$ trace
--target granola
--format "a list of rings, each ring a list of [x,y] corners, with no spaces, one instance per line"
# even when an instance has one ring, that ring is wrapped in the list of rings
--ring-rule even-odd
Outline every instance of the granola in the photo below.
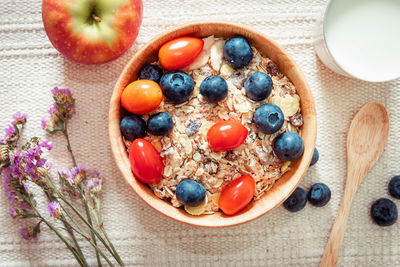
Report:
[[[204,49],[197,60],[185,70],[193,78],[195,85],[191,98],[183,104],[175,105],[164,101],[158,109],[146,116],[162,111],[167,112],[172,116],[174,123],[174,128],[168,136],[151,136],[146,137],[160,153],[165,165],[163,177],[159,182],[149,185],[157,197],[170,201],[173,206],[178,207],[183,205],[176,199],[175,192],[176,188],[180,181],[189,178],[201,183],[206,188],[206,198],[204,204],[198,207],[185,207],[186,211],[193,215],[210,214],[218,211],[218,199],[221,191],[226,184],[244,174],[249,174],[255,179],[256,185],[254,200],[258,199],[271,188],[275,181],[290,169],[290,162],[283,162],[272,152],[272,143],[275,137],[283,132],[292,131],[300,134],[300,128],[303,123],[300,107],[300,98],[297,94],[294,86],[287,77],[280,72],[278,66],[268,58],[263,57],[253,46],[254,57],[251,62],[246,68],[235,70],[225,61],[223,54],[224,40],[211,37],[205,38]],[[228,119],[239,120],[248,129],[249,134],[244,144],[234,150],[226,152],[215,152],[208,148],[207,133],[210,127],[216,123]],[[278,132],[271,135],[267,135],[257,131],[252,121],[253,114],[256,108],[266,103],[274,103],[281,108],[285,116],[285,121],[282,127]],[[244,82],[253,72],[264,72],[271,76],[273,83],[273,91],[267,99],[259,102],[252,101],[245,95]],[[227,82],[229,90],[226,98],[216,104],[208,103],[199,92],[200,84],[208,75],[218,75],[223,77]],[[127,148],[131,144],[126,142]]]

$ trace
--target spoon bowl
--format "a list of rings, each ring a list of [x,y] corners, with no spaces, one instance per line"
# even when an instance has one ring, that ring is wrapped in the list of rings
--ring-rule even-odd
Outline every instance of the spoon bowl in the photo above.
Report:
[[[336,266],[351,206],[354,197],[361,183],[369,171],[381,155],[387,143],[389,131],[389,120],[387,112],[385,108],[382,104],[375,102],[371,102],[364,105],[356,114],[351,123],[347,138],[347,176],[344,194],[339,210],[330,234],[327,245],[324,252],[320,266],[323,267],[329,267]]]

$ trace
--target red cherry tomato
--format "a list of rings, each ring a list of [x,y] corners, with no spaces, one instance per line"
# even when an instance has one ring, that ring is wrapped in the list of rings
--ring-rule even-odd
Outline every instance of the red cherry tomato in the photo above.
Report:
[[[243,144],[248,134],[248,130],[238,121],[233,120],[230,120],[217,123],[210,128],[207,135],[208,142],[211,148],[215,151],[227,151],[232,150],[238,147]]]
[[[163,96],[161,89],[157,83],[153,81],[149,80],[137,80],[127,85],[122,93],[121,98],[121,104],[123,108],[132,113],[139,114],[139,115],[147,113],[156,109],[160,104],[162,100]]]
[[[252,199],[254,195],[255,191],[255,181],[250,175],[246,175],[236,179],[232,181],[226,186],[224,188],[221,193],[218,204],[220,209],[227,215],[232,215],[238,212],[244,208]]]
[[[154,147],[151,143],[144,139],[139,138],[134,140],[131,145],[129,151],[129,159],[131,164],[131,168],[133,173],[137,179],[144,183],[150,184],[157,182],[161,179],[163,173],[164,167],[162,160],[158,151]]]
[[[190,65],[199,55],[202,50],[204,45],[204,41],[202,39],[193,37],[182,37],[170,41],[166,43],[160,48],[159,53],[159,58],[160,62],[165,69],[170,70],[176,70],[184,68]]]

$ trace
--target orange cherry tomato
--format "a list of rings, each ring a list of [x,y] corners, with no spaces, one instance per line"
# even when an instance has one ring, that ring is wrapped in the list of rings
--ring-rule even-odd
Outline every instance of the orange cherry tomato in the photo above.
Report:
[[[124,109],[132,113],[139,114],[139,115],[147,113],[154,110],[159,106],[161,102],[163,97],[161,89],[157,83],[153,81],[149,80],[138,80],[131,83],[126,87],[122,93],[121,98],[121,103]]]
[[[166,43],[160,48],[159,53],[159,59],[161,64],[165,69],[170,70],[176,70],[184,68],[188,66],[198,57],[202,50],[204,45],[204,41],[202,39],[193,37],[182,37],[170,41]]]
[[[164,167],[161,157],[159,153],[151,143],[144,139],[138,138],[133,141],[130,147],[129,152],[129,158],[131,165],[131,169],[136,178],[141,182],[149,184],[157,182],[161,179],[163,173]]]
[[[208,142],[211,148],[215,151],[227,151],[232,150],[238,147],[243,144],[248,134],[248,130],[238,121],[232,120],[227,120],[229,121],[224,121],[217,123],[210,128],[207,135]]]
[[[226,186],[224,188],[221,193],[218,204],[220,209],[227,215],[232,215],[238,212],[247,206],[247,205],[252,199],[254,195],[255,191],[255,185],[256,187],[255,181],[250,175],[246,175],[238,178],[232,181]]]

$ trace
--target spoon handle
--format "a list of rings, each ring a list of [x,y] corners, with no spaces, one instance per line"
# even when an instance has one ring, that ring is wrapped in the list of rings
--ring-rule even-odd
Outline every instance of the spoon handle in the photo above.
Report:
[[[345,190],[345,192],[341,204],[339,208],[338,213],[332,228],[330,234],[323,256],[319,267],[332,267],[336,266],[337,262],[347,223],[354,194],[353,192]]]

